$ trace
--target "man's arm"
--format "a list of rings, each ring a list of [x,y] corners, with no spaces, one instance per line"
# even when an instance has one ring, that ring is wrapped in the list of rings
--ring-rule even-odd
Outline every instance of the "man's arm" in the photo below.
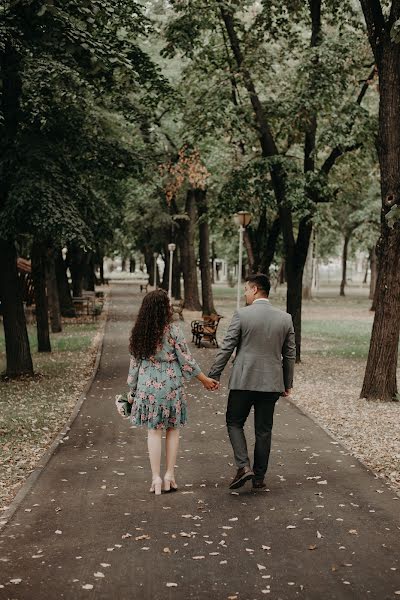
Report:
[[[293,386],[294,368],[296,356],[296,352],[295,335],[293,324],[291,317],[290,318],[290,322],[289,329],[287,334],[283,345],[282,352],[283,362],[282,362],[285,390],[291,390]]]
[[[228,329],[227,333],[219,350],[216,355],[215,360],[209,372],[209,377],[210,377],[219,381],[221,374],[234,350],[239,345],[241,332],[239,313],[235,311]]]

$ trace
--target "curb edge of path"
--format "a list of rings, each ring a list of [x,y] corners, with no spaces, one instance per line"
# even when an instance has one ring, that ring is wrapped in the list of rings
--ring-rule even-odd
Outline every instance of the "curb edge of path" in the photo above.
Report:
[[[96,356],[91,376],[77,400],[72,412],[66,422],[40,460],[39,463],[29,475],[18,492],[7,510],[0,514],[0,532],[4,529],[11,519],[46,467],[56,450],[61,444],[63,439],[68,432],[79,413],[89,391],[97,375],[103,350],[105,331],[108,320],[110,302],[110,298],[108,297],[105,304],[104,311],[104,321],[98,333],[100,337],[97,348]]]
[[[290,397],[286,397],[285,399],[290,405],[298,410],[302,414],[307,417],[325,432],[329,437],[340,445],[370,473],[376,477],[380,482],[388,487],[388,491],[395,494],[400,498],[400,489],[396,489],[387,478],[381,478],[377,472],[361,458],[356,455],[355,452],[340,439],[336,437],[333,432],[328,429],[328,427],[321,423],[315,416],[308,412],[296,403],[295,400]]]

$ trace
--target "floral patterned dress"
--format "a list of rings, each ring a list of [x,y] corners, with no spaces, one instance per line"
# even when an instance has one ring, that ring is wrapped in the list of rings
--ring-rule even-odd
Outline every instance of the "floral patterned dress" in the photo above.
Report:
[[[130,389],[130,399],[133,399],[131,416],[132,424],[137,425],[146,425],[150,429],[161,429],[176,428],[187,423],[187,402],[182,379],[189,379],[199,374],[201,370],[190,353],[184,337],[177,325],[172,324],[167,327],[159,349],[154,356],[147,359],[136,359],[131,355],[129,372],[127,382]]]

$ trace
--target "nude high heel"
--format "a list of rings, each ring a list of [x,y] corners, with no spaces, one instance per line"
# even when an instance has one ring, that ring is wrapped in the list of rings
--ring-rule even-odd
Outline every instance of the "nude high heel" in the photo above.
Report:
[[[174,478],[175,477],[170,477],[169,475],[165,474],[164,479],[164,492],[173,492],[177,491],[178,487]]]
[[[156,495],[161,495],[161,492],[162,480],[160,476],[153,478],[151,486],[149,491],[151,492],[149,493],[153,493]]]

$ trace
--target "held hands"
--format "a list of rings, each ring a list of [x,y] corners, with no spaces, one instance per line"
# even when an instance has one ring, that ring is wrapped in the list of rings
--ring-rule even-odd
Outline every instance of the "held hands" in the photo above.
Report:
[[[214,379],[207,377],[204,373],[200,373],[197,377],[197,378],[203,385],[207,390],[215,390],[219,388],[219,382]]]
[[[217,390],[219,387],[219,382],[211,378],[207,377],[206,377],[204,381],[202,381],[204,387],[208,390]]]

